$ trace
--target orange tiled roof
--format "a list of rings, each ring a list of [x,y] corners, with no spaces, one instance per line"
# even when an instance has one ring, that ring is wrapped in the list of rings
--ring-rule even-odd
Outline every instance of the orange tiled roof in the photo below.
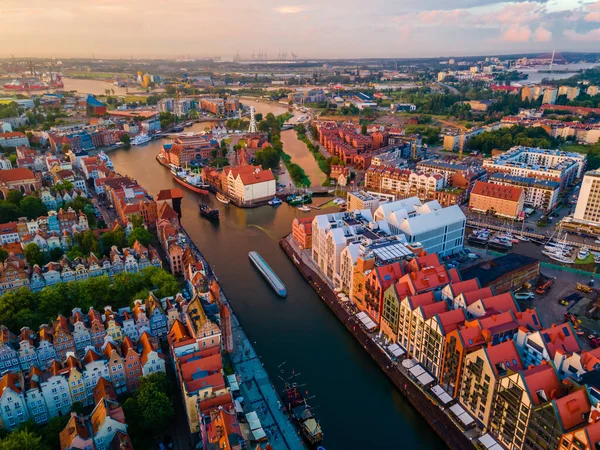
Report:
[[[437,315],[440,325],[444,333],[446,334],[458,328],[462,324],[464,323],[466,317],[465,314],[464,309],[460,308],[461,309],[457,309],[444,312]]]
[[[491,297],[485,298],[481,300],[486,312],[493,311],[500,312],[504,312],[509,311],[518,312],[518,307],[511,293],[509,292]]]
[[[514,371],[518,371],[523,370],[522,362],[514,342],[509,340],[486,348],[485,351],[491,366],[497,376],[498,374],[499,376],[498,365],[502,365],[506,369],[510,369]]]
[[[559,399],[555,400],[555,406],[557,410],[563,430],[569,430],[585,422],[586,414],[590,412],[591,404],[586,389],[580,389],[569,394]]]
[[[477,181],[474,186],[471,192],[471,195],[480,195],[509,201],[518,202],[523,191],[520,187],[506,185],[502,185],[480,181]]]
[[[60,441],[61,449],[66,449],[70,448],[74,438],[78,436],[84,440],[90,439],[90,434],[88,429],[86,426],[83,418],[81,418],[75,414],[73,414],[70,419],[66,426],[60,433]]]
[[[527,389],[532,400],[535,405],[538,405],[545,402],[560,396],[562,389],[559,379],[552,365],[548,364],[545,361],[541,364],[524,371],[523,372],[523,376]],[[540,392],[543,392],[546,398],[540,397]]]
[[[582,351],[575,333],[570,323],[564,323],[560,325],[554,325],[541,331],[540,333],[551,358],[554,358],[556,351],[560,350],[566,353],[572,353]]]
[[[30,169],[26,168],[14,168],[16,169],[0,170],[0,178],[3,182],[7,183],[24,180],[30,181],[31,180],[35,180],[35,175]]]

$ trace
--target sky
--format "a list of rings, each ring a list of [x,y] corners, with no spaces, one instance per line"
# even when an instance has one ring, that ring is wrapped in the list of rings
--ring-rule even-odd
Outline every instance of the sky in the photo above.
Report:
[[[600,51],[600,0],[538,0],[534,1],[468,0],[70,0],[0,0],[0,57],[93,57],[100,58],[123,57],[145,58],[158,57],[233,57],[238,51],[242,58],[250,58],[253,52],[266,51],[272,59],[281,51],[293,52],[302,58],[417,57],[453,56],[562,51]]]

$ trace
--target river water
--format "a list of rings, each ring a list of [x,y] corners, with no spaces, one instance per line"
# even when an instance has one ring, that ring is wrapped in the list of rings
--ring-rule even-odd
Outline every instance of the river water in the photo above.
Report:
[[[328,449],[389,449],[406,448],[443,449],[444,444],[398,392],[379,368],[308,285],[278,245],[278,240],[290,232],[293,218],[304,213],[285,204],[277,208],[266,206],[254,209],[239,209],[231,205],[223,205],[212,197],[206,197],[184,190],[182,223],[213,267],[242,325],[255,346],[276,386],[280,388],[282,384],[278,378],[278,366],[284,362],[289,376],[293,368],[308,392],[325,434],[324,447]],[[154,196],[162,189],[181,187],[173,181],[169,171],[156,162],[155,155],[160,151],[161,141],[154,141],[144,146],[109,153],[117,171],[133,177]],[[277,273],[286,286],[288,295],[285,299],[279,298],[248,260],[248,251],[257,250]],[[215,225],[199,217],[198,200],[209,202],[220,210],[220,223]],[[196,124],[197,131],[201,131],[204,125]]]

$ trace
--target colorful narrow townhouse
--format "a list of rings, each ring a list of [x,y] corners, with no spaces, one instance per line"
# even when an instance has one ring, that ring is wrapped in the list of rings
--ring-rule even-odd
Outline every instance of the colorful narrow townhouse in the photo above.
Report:
[[[110,340],[114,342],[115,344],[120,345],[123,339],[123,333],[122,328],[117,318],[116,314],[112,311],[110,306],[106,306],[104,314],[106,332],[105,341]]]
[[[109,369],[106,361],[101,354],[97,353],[93,347],[88,347],[86,350],[85,356],[82,361],[84,383],[88,401],[93,401],[93,389],[96,385],[101,377],[108,379],[110,379]]]
[[[76,308],[72,310],[71,323],[73,328],[72,335],[74,340],[76,353],[79,358],[83,357],[87,347],[92,345],[92,338],[91,333],[86,324],[84,315],[82,313],[80,308]]]
[[[59,371],[50,370],[45,373],[41,382],[41,389],[48,411],[48,417],[51,418],[61,415],[67,415],[71,410],[73,401],[71,395],[67,376]],[[59,369],[58,364],[55,364],[55,369]]]
[[[24,386],[23,391],[28,411],[32,420],[37,424],[41,424],[46,423],[49,419],[49,414],[46,402],[41,389],[41,381],[44,374],[40,369],[33,366],[25,378],[23,372],[20,373],[21,385]]]
[[[10,431],[14,429],[19,425],[29,420],[29,415],[23,391],[23,387],[19,376],[16,373],[10,372],[5,374],[0,381],[0,418],[4,428]]]
[[[126,373],[124,358],[118,353],[117,345],[112,342],[107,342],[103,350],[103,354],[107,361],[108,371],[110,375],[110,380],[115,391],[119,395],[127,391],[127,386],[125,374]]]
[[[119,316],[121,317],[123,334],[134,342],[138,342],[139,336],[138,331],[136,327],[135,320],[129,308],[124,308],[119,310]]]
[[[89,327],[91,335],[91,344],[96,350],[100,351],[104,343],[104,339],[106,335],[106,330],[100,313],[91,307],[89,308],[88,315],[88,319]]]
[[[141,335],[138,343],[141,349],[140,358],[143,377],[154,373],[166,371],[165,362],[163,355],[159,353],[158,349],[159,347],[158,342],[147,332],[145,332]]]
[[[68,320],[60,314],[54,324],[53,333],[53,342],[56,352],[56,358],[61,361],[65,360],[67,353],[76,351],[74,339],[69,329]]]
[[[128,337],[125,337],[121,346],[121,352],[124,362],[126,386],[128,391],[131,392],[137,389],[140,384],[140,380],[143,375],[140,355],[136,349],[135,345],[132,339]]]
[[[466,319],[465,313],[463,309],[458,309],[437,314],[425,321],[423,328],[423,338],[420,343],[422,347],[415,352],[421,355],[420,363],[437,379],[440,378],[446,341],[448,334],[463,325]]]
[[[50,326],[46,324],[42,324],[40,327],[40,330],[38,334],[38,348],[37,346],[38,359],[40,364],[40,368],[45,369],[49,368],[52,363],[57,358],[56,349],[53,343],[53,339],[52,330]]]
[[[0,374],[4,374],[8,371],[17,371],[20,369],[19,360],[19,354],[14,347],[17,340],[16,336],[4,325],[0,325]]]
[[[39,367],[40,363],[38,357],[38,352],[35,343],[36,334],[28,327],[22,327],[19,339],[19,363],[21,370],[26,371],[30,369],[33,366]]]
[[[85,384],[83,373],[80,362],[72,353],[67,359],[63,368],[56,367],[52,369],[57,373],[61,373],[67,376],[70,391],[73,402],[79,402],[85,405],[91,404],[91,400],[88,396]],[[59,363],[55,361],[55,365],[59,367]]]
[[[134,301],[133,315],[135,319],[135,322],[139,337],[145,331],[150,332],[150,325],[147,314],[146,315],[145,307],[142,301],[138,299]]]
[[[166,337],[168,330],[168,320],[160,301],[155,296],[152,292],[151,292],[146,300],[145,307],[150,324],[150,333],[155,337],[161,340]]]
[[[523,365],[514,341],[510,340],[499,344],[487,346],[467,354],[465,358],[463,374],[461,379],[458,400],[468,413],[476,419],[485,432],[489,429],[489,422],[492,411],[493,396],[500,378],[507,374],[509,370],[514,371],[523,370]]]

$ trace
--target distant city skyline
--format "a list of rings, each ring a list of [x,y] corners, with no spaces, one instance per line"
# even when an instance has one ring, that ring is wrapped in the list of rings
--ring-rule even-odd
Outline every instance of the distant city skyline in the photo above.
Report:
[[[3,25],[0,29],[0,38],[5,44],[0,57],[84,57],[109,58],[128,57],[141,58],[164,57],[233,57],[238,52],[246,59],[264,49],[272,59],[285,49],[290,60],[292,51],[302,58],[415,57],[459,56],[558,51],[600,51],[600,0],[548,0],[526,1],[472,0],[424,0],[420,1],[354,0],[292,0],[282,3],[269,0],[258,0],[251,5],[240,0],[230,0],[225,4],[216,0],[96,0],[88,3],[74,0],[30,1],[3,0],[0,10]]]

